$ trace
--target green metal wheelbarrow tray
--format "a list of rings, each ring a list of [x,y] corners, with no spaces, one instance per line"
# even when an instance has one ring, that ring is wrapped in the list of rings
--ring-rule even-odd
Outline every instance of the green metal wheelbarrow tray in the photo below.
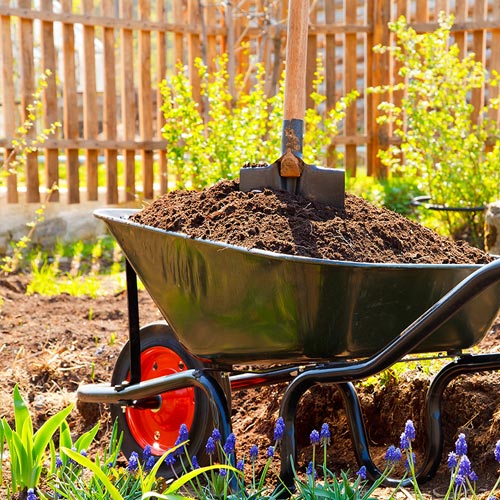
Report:
[[[361,410],[353,382],[380,372],[411,353],[442,353],[453,358],[432,381],[427,398],[427,452],[417,476],[422,480],[432,477],[439,465],[443,440],[440,423],[441,395],[449,381],[461,373],[500,369],[500,355],[462,353],[479,342],[486,334],[500,311],[500,259],[486,265],[377,264],[345,262],[285,255],[207,241],[130,222],[131,209],[101,209],[94,214],[104,221],[124,252],[127,263],[127,290],[129,305],[129,341],[117,360],[110,384],[81,385],[77,395],[81,401],[108,403],[123,432],[125,454],[152,445],[154,454],[162,454],[173,446],[181,422],[190,428],[190,453],[200,453],[215,424],[226,438],[231,431],[231,391],[280,382],[289,382],[281,403],[281,414],[287,427],[281,449],[281,479],[285,485],[293,485],[292,462],[295,456],[295,411],[300,398],[313,384],[335,383],[345,403],[357,460],[374,480],[381,473],[370,456]],[[136,275],[140,278],[165,320],[140,327]],[[241,373],[236,365],[255,365],[260,369]]]

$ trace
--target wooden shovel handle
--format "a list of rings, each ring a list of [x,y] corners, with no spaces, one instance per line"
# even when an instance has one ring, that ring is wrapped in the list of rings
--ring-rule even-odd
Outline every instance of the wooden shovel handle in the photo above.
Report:
[[[306,95],[305,91],[306,81],[307,45],[309,18],[309,0],[289,0],[288,13],[285,84],[284,115],[284,120],[304,120],[306,101]]]

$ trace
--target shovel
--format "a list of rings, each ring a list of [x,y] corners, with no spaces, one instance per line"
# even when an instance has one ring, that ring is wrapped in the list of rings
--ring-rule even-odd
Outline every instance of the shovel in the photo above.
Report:
[[[317,201],[344,210],[345,186],[345,171],[341,169],[334,169],[305,164],[302,158],[305,106],[306,100],[305,84],[306,78],[307,44],[309,12],[309,0],[289,0],[286,61],[284,115],[282,138],[282,156],[271,165],[243,167],[240,171],[240,191],[259,190],[269,188],[299,194],[312,201]]]

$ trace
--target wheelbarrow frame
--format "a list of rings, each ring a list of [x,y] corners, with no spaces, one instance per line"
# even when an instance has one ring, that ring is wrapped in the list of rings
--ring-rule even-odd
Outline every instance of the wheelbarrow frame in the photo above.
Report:
[[[295,418],[298,403],[305,392],[315,384],[334,384],[340,391],[346,410],[358,465],[366,466],[368,478],[374,480],[381,476],[381,472],[371,459],[360,403],[353,383],[381,372],[401,360],[462,308],[467,303],[486,289],[500,281],[500,259],[481,267],[458,284],[381,350],[368,358],[351,361],[347,360],[280,367],[259,372],[229,375],[230,387],[237,390],[283,382],[289,382],[282,399],[280,413],[285,422],[285,431],[281,446],[281,483],[293,489],[294,474],[292,465],[296,457]],[[127,260],[126,269],[129,327],[130,365],[130,383],[114,386],[99,384],[82,385],[78,390],[77,397],[82,401],[150,408],[159,394],[180,388],[195,387],[202,389],[208,398],[215,423],[224,441],[231,432],[231,419],[227,395],[218,380],[212,376],[213,370],[227,371],[228,367],[209,366],[205,369],[187,370],[183,372],[145,381],[141,380],[141,348],[137,278],[135,271]],[[441,412],[442,394],[449,383],[460,374],[500,370],[500,354],[464,354],[458,351],[449,363],[444,366],[434,378],[427,392],[425,404],[425,433],[427,437],[425,456],[417,473],[417,479],[422,482],[432,478],[440,463],[443,445],[443,435],[441,427]],[[385,484],[398,484],[399,480],[387,478]]]

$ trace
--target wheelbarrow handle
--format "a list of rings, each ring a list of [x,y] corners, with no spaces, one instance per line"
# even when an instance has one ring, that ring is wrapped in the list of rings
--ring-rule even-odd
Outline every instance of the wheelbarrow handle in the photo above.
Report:
[[[307,43],[309,19],[309,0],[289,0],[286,57],[285,89],[284,104],[284,116],[282,142],[282,153],[290,150],[300,157],[302,156],[302,149],[306,100],[306,88]],[[293,134],[289,133],[291,128]]]

